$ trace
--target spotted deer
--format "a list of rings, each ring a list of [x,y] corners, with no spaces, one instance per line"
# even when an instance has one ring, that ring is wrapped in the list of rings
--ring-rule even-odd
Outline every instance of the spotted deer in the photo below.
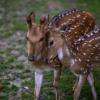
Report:
[[[52,33],[52,31],[50,30],[56,30],[53,33],[55,36],[53,38],[59,35],[55,33],[59,32],[55,29],[57,29],[61,26],[63,26],[61,30],[66,31],[68,29],[75,27],[76,31],[76,33],[74,33],[74,29],[71,35],[76,38],[79,38],[74,36],[75,34],[79,34],[76,36],[80,36],[90,31],[94,28],[95,24],[95,22],[94,18],[90,13],[78,10],[73,10],[75,9],[71,10],[66,10],[62,12],[56,16],[51,19],[50,21],[44,17],[41,18],[40,21],[39,25],[36,24],[35,19],[35,13],[31,13],[27,18],[28,31],[27,34],[26,39],[27,37],[27,44],[28,60],[32,63],[33,67],[35,70],[35,87],[34,91],[35,95],[35,100],[37,100],[39,99],[40,91],[42,85],[43,77],[43,73],[44,71],[48,71],[53,70],[54,72],[54,80],[53,84],[55,89],[56,96],[56,100],[60,100],[60,95],[58,90],[59,82],[61,71],[61,64],[62,66],[60,59],[56,56],[55,55],[56,54],[57,55],[56,50],[55,48],[60,45],[64,42],[59,42],[60,40],[62,41],[62,38],[60,38],[59,37],[59,41],[55,42],[57,43],[54,48],[51,47],[50,49],[47,48],[53,44],[53,41],[49,41],[48,39],[50,39],[49,33]],[[52,52],[49,50],[52,48],[53,51],[54,49],[55,54],[52,57],[50,56],[52,58],[55,56],[55,59],[52,60],[54,61],[48,62],[51,61],[47,59],[50,59],[48,58],[49,54],[52,55]],[[50,51],[50,54],[49,52]]]
[[[74,100],[78,100],[79,98],[80,93],[83,85],[86,80],[88,80],[88,82],[91,88],[93,97],[93,100],[97,100],[96,92],[95,90],[93,74],[92,73],[93,69],[100,65],[100,30],[99,28],[95,28],[95,29],[88,33],[82,36],[78,39],[75,41],[75,45],[77,46],[73,47],[77,49],[74,52],[74,49],[67,43],[69,42],[62,32],[61,30],[61,33],[59,33],[60,31],[54,34],[50,34],[49,38],[48,39],[48,57],[49,63],[52,63],[54,59],[57,59],[54,57],[58,57],[58,58],[63,66],[64,65],[67,69],[68,68],[73,72],[75,76],[77,76],[79,80],[75,83],[74,88]],[[52,43],[52,44],[49,43],[53,42]],[[58,44],[59,42],[59,46]],[[56,52],[53,52],[54,51]]]

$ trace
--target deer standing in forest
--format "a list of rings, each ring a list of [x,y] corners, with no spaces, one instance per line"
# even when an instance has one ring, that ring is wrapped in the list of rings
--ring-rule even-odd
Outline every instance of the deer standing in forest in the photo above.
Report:
[[[52,38],[56,39],[56,34],[58,37],[57,31],[58,33],[61,31],[59,30],[59,32],[56,30],[55,29],[60,29],[58,28],[62,26],[63,26],[61,30],[65,31],[68,29],[75,27],[76,32],[74,32],[75,30],[71,31],[72,32],[70,35],[72,40],[76,40],[77,39],[84,34],[86,34],[90,31],[95,27],[95,22],[94,18],[90,13],[78,10],[73,10],[75,9],[71,10],[67,10],[62,12],[56,16],[51,19],[50,22],[44,17],[40,19],[40,25],[37,25],[35,22],[35,14],[33,13],[30,14],[27,18],[28,31],[27,34],[27,44],[28,60],[32,63],[33,67],[35,70],[35,91],[34,89],[35,96],[35,100],[37,100],[39,99],[40,91],[42,85],[43,77],[43,72],[45,71],[54,70],[54,82],[53,84],[55,88],[56,94],[56,100],[60,100],[60,95],[58,89],[59,82],[61,71],[61,62],[59,58],[60,57],[62,56],[62,54],[58,55],[57,53],[59,51],[60,53],[61,51],[57,49],[55,49],[58,45],[58,48],[64,41],[63,42],[59,42],[60,40],[62,41],[61,34],[58,35],[60,36],[59,41],[55,42],[57,43],[53,49],[51,46],[54,43],[51,41],[50,40],[52,36],[53,35],[48,33],[53,33],[55,36]],[[51,47],[53,51],[54,50],[54,55],[52,56],[50,56],[50,60],[49,61],[51,62],[48,62],[49,56],[49,54],[52,55],[51,49]],[[54,29],[55,30],[55,32],[51,31]],[[77,37],[75,37],[75,34],[77,34]],[[59,57],[55,56],[55,54],[59,56]],[[53,58],[54,56],[56,58],[54,59]],[[50,61],[52,59],[53,59],[53,61]],[[71,41],[70,43],[72,44]],[[50,47],[49,49],[47,48]],[[68,31],[70,32],[70,30]],[[55,51],[57,50],[57,52]],[[50,50],[50,54],[49,52]]]

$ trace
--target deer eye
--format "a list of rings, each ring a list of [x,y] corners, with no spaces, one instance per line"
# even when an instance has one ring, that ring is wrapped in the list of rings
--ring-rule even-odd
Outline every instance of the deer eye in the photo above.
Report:
[[[40,38],[39,42],[43,41],[44,40],[43,36],[42,38]]]
[[[48,47],[51,47],[54,43],[53,39],[52,41],[49,42]]]

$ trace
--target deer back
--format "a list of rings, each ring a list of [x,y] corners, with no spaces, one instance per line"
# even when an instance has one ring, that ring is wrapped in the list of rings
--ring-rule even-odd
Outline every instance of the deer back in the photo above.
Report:
[[[79,46],[77,50],[78,50],[77,55],[78,59],[79,57],[81,62],[81,59],[84,64],[85,62],[85,66],[89,66],[93,64],[98,65],[99,64],[100,66],[100,29],[96,28],[98,29],[95,29],[87,34],[79,38],[81,39],[78,40],[78,44]]]
[[[88,33],[83,36],[80,37],[77,41],[77,46],[78,44],[77,51],[78,52],[73,52],[75,60],[75,62],[71,68],[72,71],[77,73],[86,74],[93,70],[95,67],[100,66],[100,30],[99,28],[95,28],[95,29]]]
[[[67,10],[63,11],[59,14],[53,17],[48,25],[48,27],[52,27],[52,29],[58,28],[60,32],[60,30],[64,31],[64,33],[63,33],[65,37],[66,37],[68,42],[70,46],[75,47],[74,42],[81,36],[87,33],[92,30],[95,26],[95,20],[93,15],[88,12],[82,11],[77,9],[73,9],[71,10]]]

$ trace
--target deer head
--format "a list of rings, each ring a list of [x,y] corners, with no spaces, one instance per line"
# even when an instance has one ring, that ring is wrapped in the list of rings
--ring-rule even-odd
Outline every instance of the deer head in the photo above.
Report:
[[[28,57],[29,61],[36,61],[41,59],[42,57],[41,58],[41,54],[43,51],[44,47],[45,37],[44,39],[45,34],[44,30],[47,23],[47,18],[45,16],[41,17],[39,25],[36,24],[35,19],[35,13],[33,12],[31,13],[30,14],[27,18],[27,22],[28,30],[26,38],[27,38],[27,47]]]
[[[49,34],[49,38],[47,39],[48,41],[47,49],[48,47],[47,52],[48,50],[47,57],[49,63],[52,63],[57,56],[59,59],[59,60],[63,60],[63,59],[66,55],[66,63],[68,66],[67,58],[68,60],[70,56],[71,57],[70,53],[69,48],[65,47],[67,48],[64,47],[65,43],[66,40],[63,39],[63,35],[64,31],[62,31],[57,28],[55,29],[51,29]],[[68,54],[63,54],[63,52],[66,52],[64,51],[68,51],[66,53]]]
[[[58,49],[62,47],[63,45],[63,41],[60,34],[57,34],[59,33],[55,30],[51,29],[48,34],[49,34],[49,38],[47,39],[48,41],[47,46],[48,50],[47,48],[48,52],[48,59],[51,60],[56,57]],[[53,35],[53,33],[54,33],[54,34]]]
[[[69,10],[71,11],[66,12],[68,11],[63,12],[60,14],[58,15],[60,16],[56,16],[50,21],[49,26],[49,35],[50,33],[48,43],[48,48],[51,48],[48,50],[49,52],[48,56],[50,60],[51,59],[57,54],[58,47],[61,48],[59,47],[63,45],[62,35],[63,36],[64,36],[70,48],[74,49],[75,52],[77,48],[76,47],[75,41],[83,35],[88,33],[89,32],[94,29],[95,25],[95,21],[94,16],[87,12],[74,10]],[[52,48],[49,47],[51,46]],[[52,55],[49,54],[51,53]]]

